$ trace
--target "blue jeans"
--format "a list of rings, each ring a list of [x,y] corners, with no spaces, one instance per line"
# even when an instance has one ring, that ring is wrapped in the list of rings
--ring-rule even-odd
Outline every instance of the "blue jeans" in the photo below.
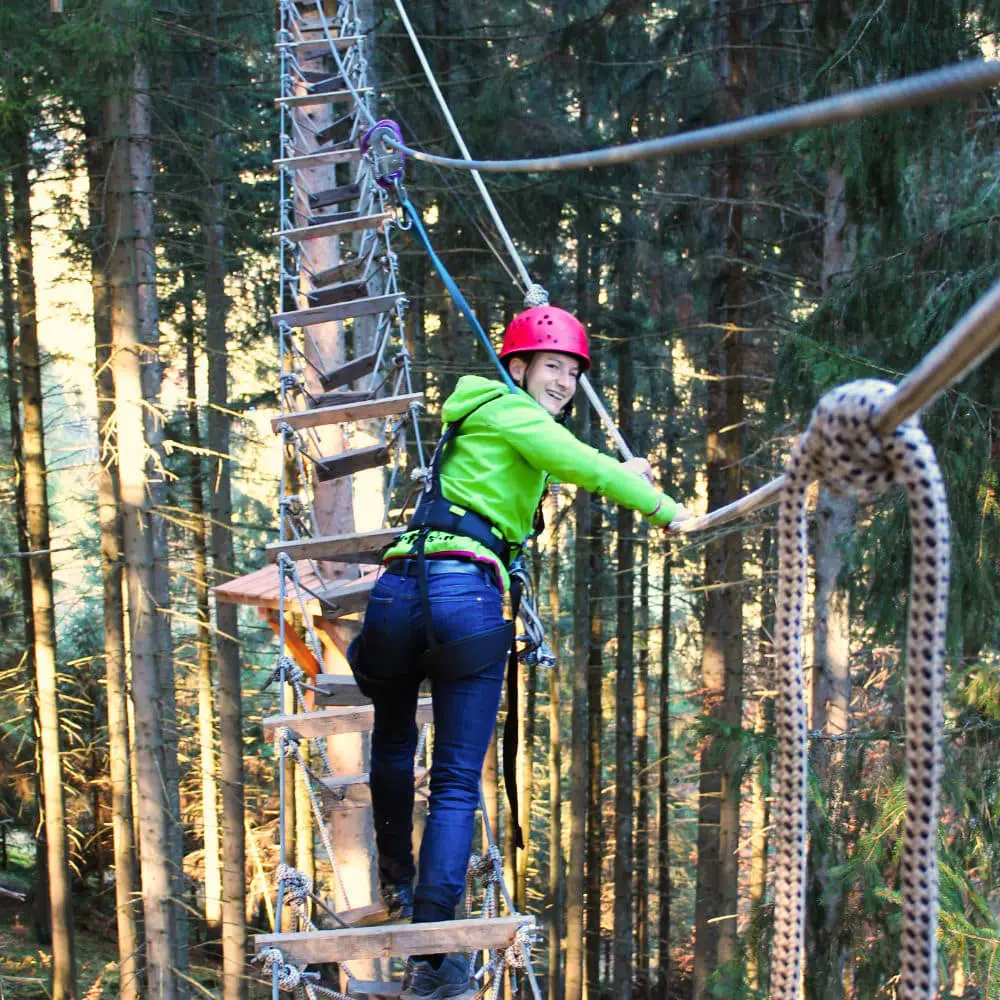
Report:
[[[414,799],[414,760],[418,734],[415,717],[418,689],[423,677],[418,661],[429,645],[417,578],[383,573],[372,592],[364,619],[365,662],[371,676],[379,672],[392,683],[381,683],[373,690],[374,716],[371,750],[370,783],[380,878],[385,884],[410,884],[415,874],[411,847]],[[459,679],[432,681],[434,732],[429,811],[420,848],[418,881],[414,899],[414,923],[452,919],[465,886],[483,763],[494,731],[506,663],[502,658],[475,675]],[[503,625],[502,596],[492,570],[485,567],[476,574],[439,572],[427,578],[435,638],[443,644]]]

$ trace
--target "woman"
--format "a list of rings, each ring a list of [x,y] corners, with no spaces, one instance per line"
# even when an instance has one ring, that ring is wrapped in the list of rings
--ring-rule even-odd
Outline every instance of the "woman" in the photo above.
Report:
[[[360,636],[352,646],[349,657],[360,687],[374,702],[370,780],[382,894],[391,915],[426,922],[452,919],[465,885],[482,765],[493,733],[513,630],[503,617],[503,594],[509,584],[508,565],[532,530],[534,517],[549,477],[574,484],[644,513],[654,525],[669,525],[688,515],[684,509],[652,486],[648,461],[637,458],[621,463],[578,441],[561,422],[569,412],[580,375],[590,367],[587,334],[577,319],[561,309],[545,305],[520,313],[507,328],[500,357],[517,389],[479,376],[463,376],[442,409],[446,428],[408,532],[385,555],[386,570],[372,591]],[[411,849],[414,757],[417,740],[415,713],[419,684],[426,677],[431,679],[435,730],[428,816],[420,849],[419,882],[413,891],[415,872]],[[404,979],[403,1000],[444,1000],[464,994],[469,984],[465,955],[411,956]]]

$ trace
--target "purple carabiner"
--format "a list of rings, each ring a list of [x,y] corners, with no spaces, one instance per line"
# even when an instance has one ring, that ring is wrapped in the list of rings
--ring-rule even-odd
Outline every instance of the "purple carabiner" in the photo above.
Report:
[[[401,144],[403,140],[401,129],[395,121],[388,119],[377,121],[361,138],[360,147],[362,156],[369,159],[376,182],[384,189],[392,190],[403,177],[406,158],[402,150],[386,148],[383,140],[389,138]]]

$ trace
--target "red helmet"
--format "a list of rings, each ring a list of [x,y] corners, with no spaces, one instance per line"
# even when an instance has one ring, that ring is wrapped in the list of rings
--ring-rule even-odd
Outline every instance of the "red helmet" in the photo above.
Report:
[[[589,345],[585,329],[578,319],[568,312],[556,307],[547,305],[529,308],[517,315],[507,327],[499,356],[501,360],[523,352],[540,351],[550,351],[568,354],[580,361],[582,373],[590,369]]]

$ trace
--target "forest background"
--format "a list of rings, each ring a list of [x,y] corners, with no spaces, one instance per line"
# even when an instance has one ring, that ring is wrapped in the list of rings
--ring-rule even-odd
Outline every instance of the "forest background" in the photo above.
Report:
[[[275,709],[273,633],[251,610],[240,611],[238,660],[207,586],[263,565],[263,545],[275,539],[282,452],[268,425],[278,406],[277,353],[269,317],[276,307],[276,11],[263,0],[66,0],[64,13],[10,0],[0,4],[0,318],[6,345],[0,460],[10,519],[0,522],[0,882],[0,990],[3,997],[146,996],[142,968],[156,966],[157,926],[136,902],[154,848],[168,858],[178,996],[265,995],[241,960],[245,930],[270,926],[278,810],[276,776],[259,721]],[[595,382],[637,452],[650,455],[660,486],[701,513],[778,475],[790,443],[824,389],[860,376],[898,380],[997,277],[1000,140],[997,94],[984,95],[726,151],[580,173],[491,177],[489,184],[534,276],[591,330]],[[771,519],[672,542],[625,511],[564,487],[553,500],[534,560],[557,669],[524,671],[528,851],[507,853],[516,893],[547,929],[537,958],[548,997],[766,997],[770,909],[767,882],[774,684],[771,633],[776,556]],[[923,0],[821,3],[714,0],[462,4],[451,0],[413,0],[408,9],[474,155],[506,157],[568,152],[697,128],[996,52],[997,5]],[[820,491],[812,531],[810,868],[806,997],[893,997],[901,914],[897,883],[902,810],[902,650],[908,566],[905,503],[895,494],[864,508]],[[956,540],[949,633],[940,950],[944,992],[953,997],[1000,997],[1000,816],[998,570],[1000,563],[1000,363],[995,356],[924,414],[946,477]],[[497,238],[468,176],[414,166],[406,183],[443,258],[493,334],[522,306]],[[408,341],[429,405],[420,429],[435,439],[438,404],[462,373],[490,370],[418,245],[398,245]],[[392,4],[372,4],[377,113],[397,119],[413,146],[455,153]],[[146,571],[159,591],[154,645],[125,648],[116,524],[148,538]],[[138,660],[150,656],[166,707],[167,770],[159,776],[113,749],[142,723]],[[135,838],[128,793],[144,794],[160,781],[172,820]],[[114,259],[125,252],[140,260],[136,316],[123,316]],[[131,240],[113,240],[115,197],[131,185],[135,214]],[[603,432],[579,405],[577,433],[604,447]],[[141,139],[129,165],[115,164],[124,130]],[[130,321],[135,338],[116,361],[108,347]]]

